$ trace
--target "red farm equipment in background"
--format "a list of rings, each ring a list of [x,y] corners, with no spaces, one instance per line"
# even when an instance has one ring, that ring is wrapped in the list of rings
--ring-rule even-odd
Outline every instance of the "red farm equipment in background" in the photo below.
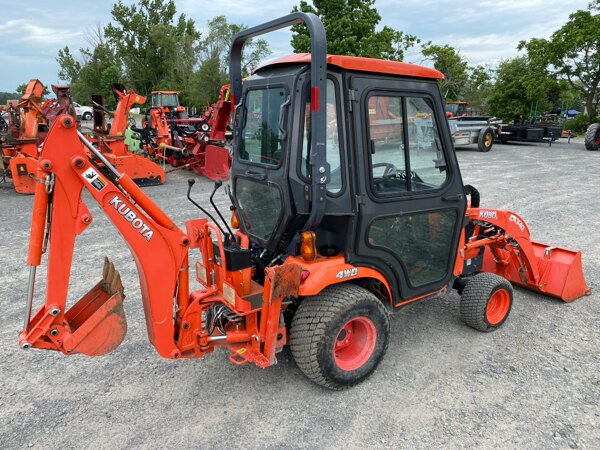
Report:
[[[229,85],[225,85],[220,89],[218,101],[204,110],[199,118],[178,119],[170,118],[164,106],[153,106],[148,112],[143,125],[143,129],[137,129],[148,153],[167,162],[174,167],[186,168],[198,174],[213,180],[223,180],[227,179],[230,162],[230,155],[226,145],[228,138],[227,131],[231,117],[232,105],[229,94]]]
[[[33,194],[35,186],[35,176],[37,168],[38,148],[40,137],[40,131],[47,131],[48,127],[44,112],[41,106],[44,86],[38,79],[31,79],[27,85],[20,102],[8,108],[8,120],[6,129],[1,138],[2,157],[0,161],[0,167],[1,175],[12,179],[15,191],[22,194]],[[49,108],[45,108],[47,113]]]

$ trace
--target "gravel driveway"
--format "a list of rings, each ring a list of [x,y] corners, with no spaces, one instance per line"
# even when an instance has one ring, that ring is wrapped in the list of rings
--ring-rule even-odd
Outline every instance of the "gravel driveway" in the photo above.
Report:
[[[457,294],[453,293],[399,309],[392,321],[392,334],[388,353],[376,373],[363,384],[343,392],[330,392],[311,383],[300,373],[287,350],[278,355],[280,364],[263,370],[251,365],[236,367],[228,361],[226,351],[218,351],[201,359],[172,361],[159,358],[147,339],[135,267],[126,245],[96,206],[86,197],[95,222],[78,239],[73,265],[70,298],[78,298],[100,278],[103,255],[108,255],[121,273],[127,296],[125,303],[130,332],[120,347],[106,357],[64,356],[52,352],[22,351],[17,347],[17,333],[22,324],[27,273],[25,263],[32,196],[17,196],[9,182],[0,184],[0,320],[0,448],[120,448],[124,447],[247,448],[544,448],[600,448],[600,231],[600,152],[587,152],[581,142],[552,144],[495,145],[490,153],[478,153],[473,147],[457,150],[465,184],[475,185],[482,193],[482,205],[515,210],[527,221],[535,240],[583,250],[583,269],[593,295],[568,304],[517,288],[512,314],[505,326],[491,335],[477,332],[461,324]],[[187,172],[170,172],[165,185],[145,190],[179,225],[200,213],[185,199]],[[196,176],[195,198],[210,191],[211,183]],[[38,277],[38,303],[42,293],[43,269]],[[218,200],[225,206],[225,195],[221,192]]]

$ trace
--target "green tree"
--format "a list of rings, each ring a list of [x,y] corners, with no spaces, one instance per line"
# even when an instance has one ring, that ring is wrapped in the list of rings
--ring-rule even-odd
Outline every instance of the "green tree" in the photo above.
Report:
[[[588,10],[579,10],[571,14],[568,20],[563,26],[553,33],[550,39],[534,38],[527,42],[523,41],[519,44],[519,49],[525,49],[530,60],[537,65],[545,68],[554,75],[565,78],[571,87],[579,92],[585,99],[586,111],[589,116],[595,116],[599,102],[600,78],[600,19],[599,8],[600,2],[596,0],[590,4]]]
[[[208,22],[206,32],[200,42],[200,57],[201,61],[199,69],[194,73],[192,83],[192,92],[198,106],[213,102],[217,100],[219,90],[223,84],[228,83],[229,50],[234,35],[247,27],[245,25],[228,23],[225,16],[216,16]],[[256,68],[261,60],[271,53],[265,40],[259,39],[247,41],[245,45],[242,60],[242,71],[244,75],[248,75],[252,69]]]
[[[16,92],[12,93],[8,92],[0,92],[0,105],[5,105],[8,100],[13,100],[20,99],[20,95]]]
[[[332,54],[380,58],[401,61],[406,50],[419,42],[418,38],[394,29],[386,25],[380,30],[376,32],[376,27],[382,18],[374,6],[375,0],[313,0],[311,5],[306,0],[301,0],[299,6],[294,7],[293,11],[311,12],[320,17],[327,33],[327,52]],[[296,25],[292,27],[293,35],[291,43],[294,53],[310,52],[310,39],[307,28],[303,25]]]
[[[436,45],[429,42],[423,46],[422,51],[423,56],[427,59],[433,61],[434,68],[438,70],[444,74],[444,79],[440,80],[440,89],[444,97],[449,100],[457,100],[462,99],[463,92],[469,78],[468,69],[468,62],[461,56],[459,52],[449,45]]]
[[[496,81],[490,92],[489,101],[489,112],[504,120],[518,122],[528,119],[532,113],[540,113],[551,108],[557,104],[565,85],[533,63],[526,56],[522,56],[501,61],[496,71]]]
[[[217,100],[219,90],[222,85],[227,83],[227,74],[221,70],[220,62],[217,57],[212,57],[204,60],[197,71],[192,75],[192,87],[193,105],[201,107],[212,103]]]
[[[493,70],[487,66],[477,65],[479,66],[470,66],[468,70],[468,80],[462,92],[462,99],[468,102],[471,108],[478,110],[483,114],[488,114],[488,102],[492,87],[493,87]]]
[[[92,94],[101,95],[105,98],[105,105],[111,109],[116,105],[112,90],[112,84],[122,80],[122,71],[113,47],[108,43],[104,37],[102,28],[98,25],[95,30],[88,34],[87,39],[92,48],[80,48],[81,62],[76,59],[68,47],[59,50],[57,60],[60,69],[58,74],[60,79],[69,82],[71,94],[76,102],[84,104],[90,104]]]
[[[113,7],[111,11],[113,22],[108,24],[104,30],[108,43],[114,47],[116,55],[123,68],[127,84],[143,95],[147,95],[154,89],[168,89],[183,90],[189,88],[191,75],[197,60],[198,44],[201,34],[197,31],[193,19],[187,19],[183,13],[176,18],[176,8],[173,0],[141,0],[136,4],[127,6],[120,0]]]

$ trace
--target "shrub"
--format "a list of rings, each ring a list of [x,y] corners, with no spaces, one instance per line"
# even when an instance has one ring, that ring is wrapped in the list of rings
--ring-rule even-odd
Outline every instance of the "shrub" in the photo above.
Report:
[[[591,119],[585,114],[580,114],[571,119],[565,120],[562,124],[563,129],[571,130],[572,132],[579,133],[585,132],[590,123],[598,122],[597,116]]]

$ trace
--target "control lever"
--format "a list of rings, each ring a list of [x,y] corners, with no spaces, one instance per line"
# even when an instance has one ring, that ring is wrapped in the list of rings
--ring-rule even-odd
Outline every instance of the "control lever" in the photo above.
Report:
[[[225,242],[229,240],[229,234],[224,231],[223,229],[211,214],[204,208],[194,201],[191,197],[191,190],[196,181],[195,179],[188,179],[188,184],[187,199],[194,205],[198,208],[207,216],[212,220],[219,229],[225,238]],[[216,190],[216,188],[211,196],[211,200],[213,195]]]
[[[209,200],[214,209],[217,213],[218,215],[221,219],[228,231],[230,236],[233,237],[233,233],[227,222],[224,218],[215,204],[213,200],[213,198],[217,190],[222,186],[223,182],[220,180],[216,180],[214,184],[214,188]]]

